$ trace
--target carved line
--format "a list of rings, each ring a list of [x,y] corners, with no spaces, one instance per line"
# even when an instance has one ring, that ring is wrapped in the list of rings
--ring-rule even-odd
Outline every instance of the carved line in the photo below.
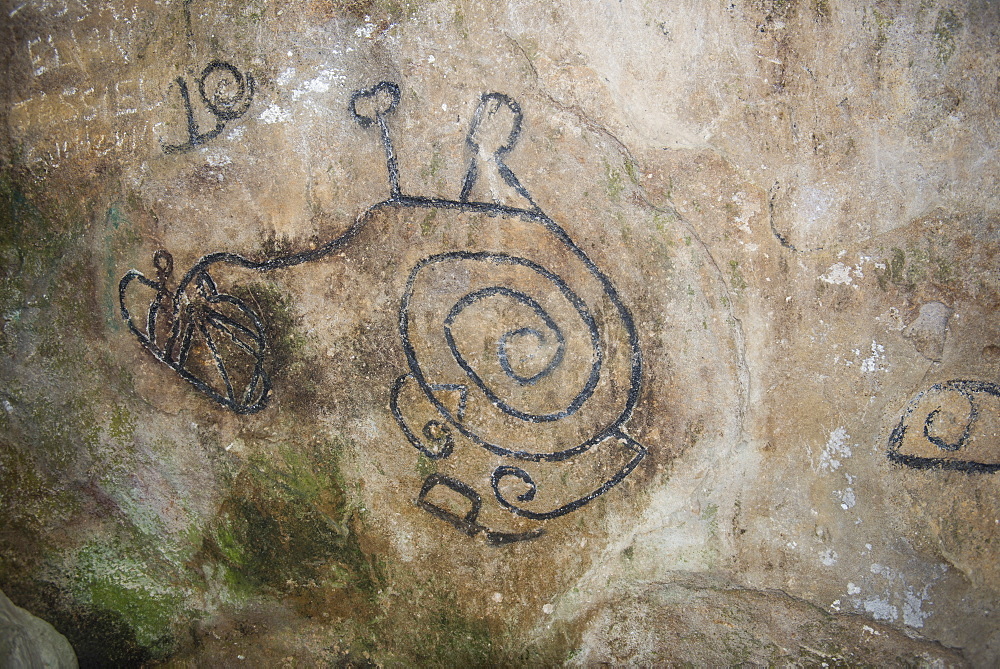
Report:
[[[488,544],[499,545],[534,539],[544,534],[544,529],[540,528],[522,533],[509,533],[493,531],[476,522],[482,505],[481,497],[474,489],[457,479],[434,473],[426,478],[416,501],[418,506],[436,517],[449,523],[461,532],[472,537],[484,531]],[[425,500],[428,493],[438,485],[451,489],[470,501],[470,511],[464,516],[460,516]]]
[[[398,403],[400,391],[407,380],[414,378],[408,373],[397,378],[392,387],[390,394],[390,410],[404,435],[412,445],[429,458],[434,460],[446,458],[453,452],[454,440],[449,428],[441,441],[443,442],[438,450],[433,450],[425,446],[423,441],[413,433],[403,415]],[[459,414],[464,413],[460,407]],[[425,436],[431,437],[425,433]]]
[[[255,81],[249,73],[245,76],[232,64],[219,60],[212,60],[202,71],[197,80],[198,90],[203,103],[217,120],[215,128],[204,133],[200,133],[196,122],[187,84],[183,77],[178,77],[175,81],[179,87],[185,110],[186,124],[189,139],[186,143],[175,145],[163,145],[164,152],[168,154],[185,152],[202,145],[217,137],[225,128],[227,122],[238,118],[245,114],[253,100],[255,89]],[[209,98],[205,89],[205,80],[216,71],[224,71],[232,76],[237,86],[238,92],[229,102]]]
[[[777,195],[775,191],[780,189],[780,184],[776,181],[769,194],[768,202],[769,220],[769,224],[773,235],[781,245],[794,252],[801,253],[808,253],[822,251],[824,247],[822,246],[801,249],[792,244],[786,235],[782,234],[778,229],[775,223],[775,199]]]
[[[499,93],[484,93],[474,114],[472,123],[466,139],[467,145],[472,149],[473,157],[463,182],[460,198],[460,202],[467,202],[478,177],[478,160],[480,146],[473,138],[486,117],[492,116],[498,112],[501,106],[506,106],[511,112],[514,120],[506,142],[495,150],[492,157],[504,181],[531,204],[533,209],[539,209],[526,188],[523,187],[512,170],[504,163],[504,157],[513,149],[519,138],[522,126],[523,114],[519,104],[507,95]]]
[[[398,85],[392,82],[384,81],[369,89],[356,91],[352,96],[349,103],[349,111],[362,128],[368,128],[375,122],[379,127],[385,152],[390,189],[392,197],[398,197],[400,193],[398,164],[396,159],[386,118],[398,105],[401,95]],[[371,99],[376,119],[360,114],[357,110],[357,102],[362,99]],[[386,109],[380,109],[376,104],[380,94],[388,94],[390,102]]]
[[[403,196],[374,205],[371,211],[396,206],[455,209],[464,212],[475,212],[498,216],[519,216],[523,220],[541,225],[563,242],[599,282],[615,308],[628,334],[631,353],[629,387],[624,408],[618,417],[600,434],[594,436],[579,446],[555,453],[541,454],[504,448],[481,439],[460,422],[452,421],[456,428],[473,441],[499,455],[504,455],[532,461],[560,461],[587,450],[630,419],[638,399],[642,368],[642,358],[638,343],[638,336],[631,314],[624,305],[610,281],[556,223],[540,212],[489,203],[464,203],[440,199]],[[412,291],[413,276],[412,272],[404,297],[404,306],[400,312],[400,332],[404,342],[404,350],[412,373],[430,400],[444,416],[450,417],[450,412],[434,395],[421,371],[414,349],[405,334],[407,326],[405,303]],[[478,256],[501,255],[495,254],[468,252],[451,252],[456,257],[474,258]]]
[[[515,476],[530,486],[529,490],[517,497],[518,501],[530,501],[534,498],[537,486],[529,474],[521,468],[512,466],[500,466],[495,469],[491,478],[491,484],[496,498],[500,504],[513,513],[520,516],[535,520],[546,520],[567,514],[587,504],[624,480],[647,454],[648,450],[619,429],[607,436],[621,441],[636,454],[621,470],[599,488],[580,498],[551,511],[539,512],[528,510],[513,503],[504,497],[499,488],[501,480],[507,476]]]
[[[888,445],[887,458],[893,462],[917,469],[937,469],[975,473],[991,473],[1000,471],[1000,463],[983,463],[971,460],[963,460],[951,458],[933,458],[899,453],[907,430],[906,421],[913,413],[923,397],[932,392],[953,390],[959,393],[969,401],[970,405],[969,419],[958,442],[951,444],[930,435],[929,430],[935,417],[941,410],[940,406],[929,412],[924,421],[923,434],[932,444],[945,451],[959,451],[967,442],[973,425],[979,416],[973,393],[984,393],[1000,398],[1000,386],[988,382],[968,380],[953,380],[936,384],[915,396],[908,404],[899,421],[890,434]]]
[[[163,346],[158,345],[156,339],[161,307],[166,296],[166,272],[161,271],[159,281],[152,281],[133,269],[120,280],[119,291],[121,315],[136,338],[158,360],[175,370],[179,375],[215,401],[238,414],[254,413],[264,408],[269,398],[271,382],[264,368],[267,343],[263,325],[256,313],[240,300],[232,296],[219,294],[214,283],[206,273],[198,283],[198,290],[208,305],[229,304],[251,319],[253,325],[251,329],[216,310],[204,305],[187,305],[182,312],[180,300],[175,296],[170,334]],[[227,336],[234,344],[252,355],[255,360],[248,387],[238,398],[230,380],[228,371],[208,325]],[[216,368],[225,385],[225,394],[220,393],[205,381],[185,368],[196,328],[204,337]],[[131,282],[137,280],[144,285],[158,290],[146,319],[147,330],[144,334],[135,324],[125,304],[126,292]]]
[[[517,410],[506,403],[485,383],[461,354],[452,334],[451,326],[459,313],[471,304],[493,295],[506,295],[534,310],[557,334],[562,344],[562,336],[552,319],[535,300],[521,292],[501,286],[492,286],[467,294],[454,305],[444,321],[444,333],[451,353],[461,367],[493,404],[503,412],[525,421],[534,422],[548,422],[562,419],[576,413],[596,389],[603,357],[596,323],[583,302],[566,284],[563,280],[536,263],[520,257],[483,252],[451,252],[430,257],[422,261],[412,270],[401,308],[401,334],[404,340],[404,348],[408,351],[412,350],[408,330],[403,329],[408,322],[406,314],[412,294],[412,287],[416,276],[422,268],[433,263],[454,260],[474,260],[494,263],[500,265],[521,265],[533,270],[551,281],[573,305],[588,328],[593,348],[593,358],[590,374],[584,387],[565,410],[548,414],[531,414]],[[558,358],[562,360],[562,347]],[[417,377],[418,381],[422,380],[422,375]]]
[[[497,356],[500,366],[508,376],[522,385],[532,385],[542,378],[547,376],[558,367],[561,363],[565,353],[565,339],[560,329],[553,323],[548,323],[555,333],[558,344],[557,350],[544,369],[531,376],[524,376],[516,372],[511,366],[508,350],[508,343],[512,338],[530,335],[535,338],[539,346],[546,343],[546,339],[543,333],[532,328],[526,327],[504,333],[497,342]]]

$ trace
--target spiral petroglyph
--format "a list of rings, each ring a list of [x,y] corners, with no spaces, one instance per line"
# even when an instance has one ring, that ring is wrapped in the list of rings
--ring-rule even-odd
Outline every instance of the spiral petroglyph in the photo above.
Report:
[[[1000,386],[989,382],[969,380],[953,380],[935,384],[913,398],[908,404],[890,436],[888,456],[890,460],[917,469],[940,469],[970,472],[1000,472],[1000,450],[997,435],[1000,430]]]
[[[540,522],[573,512],[621,482],[645,457],[647,450],[624,432],[638,399],[642,375],[642,358],[633,317],[611,281],[561,227],[541,210],[504,160],[518,140],[522,122],[521,106],[504,94],[486,93],[480,99],[465,143],[474,152],[457,200],[408,196],[401,192],[398,165],[387,118],[400,104],[400,88],[390,81],[353,94],[348,110],[362,128],[377,127],[384,147],[390,198],[369,208],[341,235],[311,250],[257,261],[235,253],[215,253],[200,258],[171,292],[168,286],[173,261],[165,250],[153,258],[159,277],[154,281],[132,269],[120,284],[121,314],[144,347],[210,398],[239,414],[263,410],[271,395],[265,328],[259,315],[238,298],[218,293],[213,274],[241,269],[265,272],[319,260],[338,250],[369,260],[381,252],[398,273],[387,285],[398,292],[398,332],[408,371],[392,382],[389,409],[404,438],[422,454],[449,470],[425,476],[416,505],[468,535],[483,533],[490,544],[502,544],[541,536]],[[399,246],[400,231],[426,215],[439,217],[452,232]],[[520,519],[504,531],[480,521],[484,491],[491,491],[496,507]],[[144,328],[135,322],[128,294],[140,287],[152,292]],[[463,467],[470,447],[489,453],[498,462]],[[235,381],[230,369],[241,356],[250,358],[252,372]],[[490,175],[490,201],[474,201],[482,175]],[[200,368],[191,347],[204,349]],[[499,203],[505,199],[515,199],[521,207]],[[569,478],[564,463],[576,467]]]

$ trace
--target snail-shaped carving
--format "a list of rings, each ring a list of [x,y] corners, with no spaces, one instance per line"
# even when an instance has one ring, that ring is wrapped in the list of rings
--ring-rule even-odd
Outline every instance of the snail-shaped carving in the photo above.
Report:
[[[363,128],[378,127],[385,152],[390,198],[369,208],[344,234],[313,250],[257,262],[232,253],[211,254],[199,259],[171,293],[167,286],[172,264],[166,251],[153,258],[159,275],[154,282],[133,269],[120,282],[122,315],[143,346],[211,398],[239,414],[260,411],[269,399],[270,384],[264,365],[267,345],[260,317],[238,298],[219,293],[211,275],[226,265],[265,271],[317,260],[341,248],[363,260],[388,253],[392,266],[404,267],[405,283],[385,279],[401,291],[397,325],[409,371],[395,380],[389,407],[407,441],[444,468],[484,453],[494,462],[477,464],[471,480],[468,470],[426,476],[416,504],[467,534],[484,533],[490,543],[501,544],[540,536],[541,527],[524,528],[524,522],[552,519],[583,506],[623,480],[645,456],[646,450],[623,431],[637,403],[643,364],[633,319],[610,280],[556,222],[543,213],[504,161],[519,137],[523,115],[517,103],[503,94],[482,95],[466,141],[473,155],[457,201],[403,195],[387,117],[401,101],[397,84],[385,82],[353,94],[348,109]],[[478,520],[484,503],[476,485],[492,488],[498,506],[524,519],[509,532],[490,529]],[[135,282],[154,291],[144,329],[133,322],[125,294]],[[399,244],[399,231],[432,214],[449,231]],[[457,495],[468,503],[468,513],[457,514],[439,500],[439,493]],[[236,383],[230,370],[234,359],[250,370]],[[211,364],[195,368],[196,346]],[[491,201],[473,200],[485,184]],[[233,342],[233,351],[223,351],[219,341]]]
[[[408,206],[435,206],[488,217],[489,239],[474,239],[455,249],[425,257],[410,270],[400,309],[400,333],[410,370],[394,387],[392,409],[406,437],[425,455],[436,460],[451,456],[457,433],[510,462],[494,468],[489,482],[500,505],[523,518],[547,520],[577,509],[624,479],[647,452],[621,430],[635,408],[641,377],[641,356],[633,320],[610,280],[552,219],[542,212],[503,160],[516,143],[521,124],[520,107],[505,95],[483,95],[467,140],[475,155],[464,182],[460,202],[399,198]],[[546,476],[547,488],[539,480],[540,463],[566,461],[599,445],[615,454],[607,460],[618,463],[611,474],[590,489],[569,491]],[[500,185],[527,203],[526,208],[468,201],[484,168],[500,176]],[[437,413],[421,425],[428,412],[415,411],[410,418],[402,407],[429,403]],[[509,133],[484,126],[498,118],[506,120]],[[493,137],[493,151],[483,151],[483,137]],[[499,241],[501,250],[473,250]]]
[[[893,461],[918,469],[943,469],[970,472],[1000,472],[1000,440],[996,437],[1000,430],[1000,386],[988,382],[965,380],[954,380],[935,384],[912,399],[890,435],[888,457]]]

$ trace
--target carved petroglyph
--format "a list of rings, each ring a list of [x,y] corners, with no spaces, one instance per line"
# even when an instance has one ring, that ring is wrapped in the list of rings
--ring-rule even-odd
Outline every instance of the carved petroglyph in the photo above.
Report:
[[[259,261],[231,252],[202,256],[171,291],[172,257],[165,251],[157,251],[155,281],[132,269],[120,282],[121,314],[142,346],[214,401],[241,415],[263,410],[271,396],[266,325],[246,303],[219,290],[215,278],[239,268],[266,272],[318,260],[332,253],[365,262],[384,256],[397,273],[384,279],[398,300],[398,332],[408,370],[393,381],[388,407],[403,436],[423,456],[437,463],[440,470],[425,476],[416,505],[470,536],[482,533],[492,545],[540,537],[540,522],[573,512],[619,484],[645,457],[647,450],[624,431],[639,398],[643,360],[633,319],[612,282],[558,224],[544,214],[504,160],[519,138],[522,116],[519,104],[503,94],[482,95],[466,140],[474,155],[456,200],[405,195],[401,190],[396,156],[387,119],[400,103],[399,86],[388,81],[353,94],[348,109],[362,128],[378,127],[384,150],[390,198],[369,208],[345,233],[314,249]],[[431,215],[443,222],[439,234],[402,239],[407,228]],[[492,201],[472,200],[484,175]],[[141,324],[134,316],[137,303],[147,312]],[[206,138],[193,129],[189,144],[194,145]],[[493,501],[487,506],[481,492],[491,490]],[[147,299],[133,297],[138,288],[147,290]],[[521,207],[498,203],[515,199]]]
[[[912,399],[890,436],[888,456],[892,461],[919,469],[942,469],[969,472],[1000,472],[1000,386],[988,382],[968,380],[954,380],[935,384]]]
[[[228,62],[215,60],[206,65],[196,80],[198,93],[203,105],[216,119],[215,127],[205,132],[200,132],[195,116],[187,83],[183,77],[177,77],[176,82],[184,107],[188,140],[181,144],[170,144],[162,146],[165,153],[174,153],[187,151],[202,145],[218,136],[225,128],[227,123],[244,115],[252,103],[255,90],[255,82],[252,75],[244,73]]]

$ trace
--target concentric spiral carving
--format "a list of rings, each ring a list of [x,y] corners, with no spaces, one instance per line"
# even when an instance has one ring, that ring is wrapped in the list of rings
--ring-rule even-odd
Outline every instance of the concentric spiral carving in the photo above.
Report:
[[[541,251],[524,246],[514,252],[453,251],[425,257],[410,272],[400,310],[400,333],[413,377],[446,421],[465,436],[496,454],[534,461],[558,461],[580,453],[618,428],[633,409],[641,371],[641,359],[631,317],[606,277],[562,233],[560,243]],[[539,212],[510,210],[506,215],[523,225],[525,219],[544,228],[547,234],[563,232]],[[435,388],[465,388],[460,417]],[[508,220],[494,223],[502,232],[516,225]],[[465,203],[460,207],[469,211],[488,206]],[[548,267],[559,265],[563,276]]]
[[[412,311],[418,308],[437,310],[438,305],[415,305],[411,299],[415,290],[439,296],[449,295],[433,282],[454,273],[474,274],[488,284],[462,294],[448,309],[439,332],[420,333],[437,340],[435,346],[445,346],[471,382],[498,410],[524,422],[549,422],[573,416],[593,394],[599,378],[603,358],[597,324],[582,299],[559,277],[533,261],[507,254],[485,253],[450,253],[429,257],[413,269],[404,299],[401,327],[407,351],[414,351],[411,334]],[[418,379],[425,378],[427,373],[415,356]],[[468,430],[478,435],[474,422],[468,418],[462,421]],[[481,339],[485,338],[491,345],[481,352]],[[436,273],[423,271],[435,265]]]

